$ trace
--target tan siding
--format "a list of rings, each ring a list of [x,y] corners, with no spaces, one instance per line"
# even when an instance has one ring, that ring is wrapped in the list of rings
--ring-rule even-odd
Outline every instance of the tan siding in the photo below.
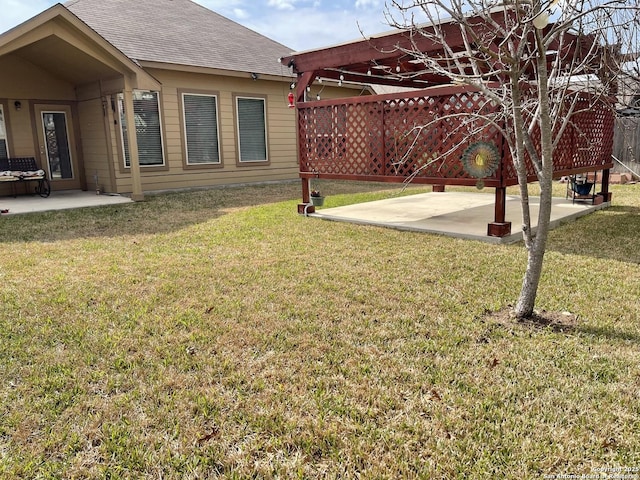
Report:
[[[96,188],[96,176],[101,191],[109,192],[113,192],[115,186],[111,184],[108,153],[107,146],[107,140],[105,136],[104,117],[101,98],[100,98],[77,103],[80,121],[79,126],[81,135],[81,145],[79,146],[82,150],[84,161],[84,167],[88,189],[92,190]]]
[[[46,71],[14,55],[0,56],[0,96],[22,99],[31,99],[62,100],[71,101],[76,99],[74,86],[53,76]]]
[[[18,112],[14,106],[15,99],[8,99],[8,107],[5,112],[5,117],[7,122],[9,146],[10,155],[15,157],[24,156],[36,156],[36,146],[35,133],[32,126],[30,106],[28,100],[20,100],[22,105]]]
[[[140,169],[144,191],[177,189],[298,179],[295,110],[288,108],[289,83],[228,77],[152,69],[148,72],[162,83],[161,102],[164,148],[166,169]],[[182,141],[183,118],[180,108],[179,92],[215,92],[218,96],[218,114],[222,168],[185,168]],[[270,164],[237,164],[237,141],[234,94],[267,98],[267,132]],[[133,189],[128,171],[122,172],[120,168],[121,158],[120,146],[116,141],[120,126],[116,125],[111,129],[117,192],[128,193]],[[322,97],[328,98],[354,94],[354,90],[326,87]],[[90,182],[92,173],[87,169],[87,177]]]

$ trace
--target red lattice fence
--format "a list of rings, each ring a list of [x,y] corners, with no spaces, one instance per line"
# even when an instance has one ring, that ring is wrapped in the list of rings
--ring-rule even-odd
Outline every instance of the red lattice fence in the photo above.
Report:
[[[497,187],[518,184],[515,169],[500,132],[496,127],[470,120],[470,114],[491,114],[492,108],[481,95],[462,85],[395,95],[383,95],[302,103],[298,105],[300,172],[302,178],[325,178],[370,181],[402,182],[408,179],[416,183],[448,185],[475,185],[478,180],[467,172],[461,159],[466,147],[478,140],[495,145],[502,159],[498,168],[489,176],[482,179],[486,187]],[[579,101],[570,125],[562,135],[554,152],[554,174],[560,176],[575,172],[600,170],[611,167],[614,119],[613,115],[604,105],[594,104],[584,93]],[[535,170],[528,161],[528,181],[536,181]]]

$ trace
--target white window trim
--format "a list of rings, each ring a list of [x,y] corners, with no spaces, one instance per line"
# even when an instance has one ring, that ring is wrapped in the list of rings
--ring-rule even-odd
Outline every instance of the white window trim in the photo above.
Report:
[[[156,98],[158,106],[158,116],[162,157],[162,163],[154,164],[141,164],[138,160],[139,168],[157,168],[166,166],[164,138],[163,131],[163,125],[162,112],[160,102],[160,91],[140,90],[136,90],[133,92],[148,92],[157,94]],[[118,107],[120,139],[121,139],[123,162],[124,169],[130,169],[131,165],[126,164],[127,160],[126,155],[124,137],[121,120],[123,111],[125,105],[124,98],[124,93],[117,93],[116,98]]]
[[[235,98],[236,124],[237,139],[238,159],[239,163],[244,164],[265,164],[269,162],[269,146],[267,122],[267,98],[256,96],[237,95]],[[238,101],[242,99],[255,100],[261,100],[263,103],[263,109],[265,136],[265,160],[243,160],[240,142],[240,118],[238,105]]]
[[[198,93],[182,92],[181,96],[182,102],[182,123],[184,132],[185,154],[186,164],[190,166],[222,165],[220,130],[220,102],[217,94],[206,94]],[[215,99],[216,115],[216,128],[217,146],[218,160],[211,162],[198,162],[190,163],[189,160],[188,134],[187,129],[186,119],[185,96],[191,96],[212,97]]]

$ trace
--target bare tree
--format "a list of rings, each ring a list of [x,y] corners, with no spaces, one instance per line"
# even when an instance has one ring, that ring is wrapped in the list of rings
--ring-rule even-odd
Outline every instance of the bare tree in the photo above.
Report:
[[[530,317],[533,313],[545,255],[551,215],[554,152],[565,130],[574,126],[572,119],[597,103],[615,107],[619,78],[632,79],[639,77],[637,68],[631,65],[638,42],[638,4],[625,0],[515,0],[502,3],[485,0],[393,0],[386,8],[387,20],[392,26],[411,30],[413,36],[426,36],[435,44],[440,45],[442,54],[435,56],[426,55],[418,49],[405,49],[405,53],[424,64],[424,69],[449,78],[451,82],[472,86],[493,106],[488,113],[478,111],[466,122],[469,126],[480,119],[500,128],[517,172],[521,198],[524,242],[528,252],[528,261],[515,311],[517,318]],[[532,232],[532,220],[527,183],[527,165],[534,167],[540,190],[540,204],[536,232]],[[452,48],[451,24],[457,25],[456,48]]]

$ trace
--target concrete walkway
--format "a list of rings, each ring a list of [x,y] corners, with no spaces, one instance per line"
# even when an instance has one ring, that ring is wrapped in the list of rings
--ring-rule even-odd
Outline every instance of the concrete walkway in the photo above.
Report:
[[[70,190],[68,191],[54,191],[48,198],[43,198],[37,195],[19,195],[15,197],[8,196],[0,198],[0,209],[4,210],[8,208],[8,212],[1,215],[8,215],[57,210],[118,204],[133,202],[129,197],[119,195],[107,194],[98,195],[94,192],[90,191]]]
[[[487,225],[494,220],[494,195],[481,193],[447,192],[433,192],[333,208],[320,209],[310,216],[324,219],[438,234],[493,243],[512,243],[522,240],[522,216],[519,196],[507,196],[506,211],[506,220],[512,222],[512,234],[505,237],[491,237],[487,235]],[[595,206],[584,202],[572,202],[563,198],[553,198],[551,221],[552,228],[609,205],[608,203]],[[530,197],[533,228],[537,228],[537,218],[539,207],[539,197]]]

